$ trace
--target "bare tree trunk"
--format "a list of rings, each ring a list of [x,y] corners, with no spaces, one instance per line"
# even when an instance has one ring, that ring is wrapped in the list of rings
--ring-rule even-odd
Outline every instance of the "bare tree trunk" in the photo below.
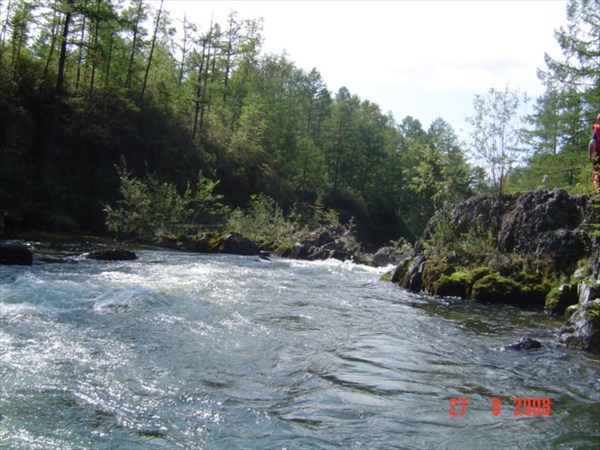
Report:
[[[110,35],[109,50],[106,63],[104,77],[104,84],[103,82],[104,88],[103,86],[104,91],[107,91],[109,87],[110,77],[110,72],[112,60],[113,45],[114,39],[114,31],[111,31]]]
[[[192,140],[196,139],[197,131],[203,128],[205,108],[207,92],[207,83],[209,70],[212,40],[212,36],[213,26],[211,21],[209,33],[207,37],[203,41],[203,46],[200,65],[198,74],[195,111],[194,122],[192,134]]]
[[[98,44],[100,23],[100,5],[103,0],[97,0],[97,8],[96,13],[95,26],[94,39],[92,47],[93,50],[92,67],[89,90],[90,97],[93,93],[97,63]]]
[[[199,121],[201,105],[203,99],[202,86],[203,88],[202,77],[203,77],[206,54],[207,39],[203,40],[203,45],[200,64],[198,71],[197,85],[196,90],[195,108],[192,135],[192,142],[195,138],[199,127]]]
[[[46,168],[52,164],[54,157],[57,134],[59,125],[60,107],[62,102],[64,78],[66,63],[69,28],[71,20],[71,12],[69,9],[65,14],[65,16],[61,40],[61,49],[59,59],[59,63],[54,98],[54,104],[52,114],[52,118],[47,150],[45,156],[45,162]],[[72,6],[72,2],[69,2],[69,6]]]
[[[161,0],[159,10],[156,19],[156,23],[151,44],[150,51],[146,68],[140,97],[140,101],[144,102],[143,101],[147,85],[147,82],[151,66],[153,55],[155,45],[160,24],[160,18],[162,13],[162,9],[164,0]]]
[[[125,87],[129,89],[131,85],[133,74],[133,67],[137,42],[139,31],[139,24],[141,19],[141,15],[143,3],[143,0],[138,0],[138,8],[133,29],[133,34],[131,50],[126,79],[125,82]]]
[[[1,62],[4,51],[4,47],[6,39],[6,32],[7,34],[9,20],[11,16],[12,4],[12,0],[9,0],[5,10],[6,12],[6,18],[2,25],[2,29],[0,33],[0,60]]]
[[[78,92],[79,90],[81,74],[81,68],[83,60],[83,54],[85,45],[84,43],[87,18],[84,14],[81,30],[79,47],[79,51],[76,76],[75,91]],[[84,10],[87,6],[87,0],[85,0],[84,5]]]
[[[43,79],[46,80],[48,74],[49,68],[54,52],[58,35],[58,30],[60,23],[57,17],[58,13],[55,9],[54,14],[53,25],[51,37],[51,41],[50,48],[46,62],[43,74]]]
[[[229,80],[232,65],[231,61],[233,54],[234,34],[237,34],[237,29],[234,28],[234,24],[237,25],[233,12],[229,17],[229,21],[228,38],[225,59],[225,72],[223,80],[223,93],[222,98],[223,104],[225,107],[227,99]]]
[[[187,54],[188,48],[187,49],[189,37],[188,32],[189,34],[188,26],[187,17],[188,16],[184,15],[183,24],[183,31],[184,35],[183,38],[182,55],[180,63],[180,67],[178,79],[178,85],[180,88],[182,84],[185,65],[185,59]]]

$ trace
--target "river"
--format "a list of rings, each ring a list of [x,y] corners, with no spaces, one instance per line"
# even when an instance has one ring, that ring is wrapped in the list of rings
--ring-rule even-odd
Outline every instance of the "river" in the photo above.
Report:
[[[378,280],[384,270],[333,260],[316,262],[223,255],[205,255],[146,249],[138,252],[139,260],[127,262],[103,262],[81,259],[73,249],[63,248],[57,255],[61,262],[0,267],[0,447],[10,449],[413,449],[596,448],[600,443],[600,357],[556,345],[554,330],[562,323],[542,313],[412,294]],[[502,349],[527,334],[543,342],[542,349],[519,351]]]

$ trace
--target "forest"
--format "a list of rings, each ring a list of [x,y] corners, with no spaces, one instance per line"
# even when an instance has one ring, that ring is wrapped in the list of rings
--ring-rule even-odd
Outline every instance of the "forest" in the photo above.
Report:
[[[262,19],[242,19],[232,12],[225,24],[214,23],[203,31],[187,17],[181,22],[172,21],[163,1],[130,0],[0,0],[0,229],[104,233],[108,230],[142,236],[144,228],[220,223],[261,205],[268,210],[297,220],[326,210],[345,223],[351,222],[365,242],[378,246],[399,239],[414,240],[435,211],[479,193],[529,190],[542,187],[561,187],[571,193],[592,191],[591,166],[586,157],[592,122],[600,111],[600,0],[569,0],[566,12],[568,26],[554,32],[563,54],[559,60],[546,55],[546,65],[538,74],[547,90],[534,102],[532,115],[518,117],[525,95],[508,87],[476,95],[470,122],[474,130],[465,143],[441,116],[425,130],[419,120],[408,115],[398,122],[375,103],[343,88],[331,93],[317,68],[305,72],[283,55],[263,53]]]

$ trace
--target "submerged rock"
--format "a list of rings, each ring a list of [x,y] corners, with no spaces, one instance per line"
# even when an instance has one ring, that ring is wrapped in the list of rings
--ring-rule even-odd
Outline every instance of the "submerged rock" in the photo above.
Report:
[[[502,347],[502,350],[525,350],[541,348],[542,346],[541,342],[528,336],[525,336],[519,340],[509,345]]]
[[[137,255],[133,252],[128,250],[122,249],[98,249],[85,254],[84,257],[88,259],[96,260],[115,261],[122,261],[133,260],[137,259]]]
[[[0,243],[0,265],[31,265],[33,261],[33,254],[29,248],[22,244]]]

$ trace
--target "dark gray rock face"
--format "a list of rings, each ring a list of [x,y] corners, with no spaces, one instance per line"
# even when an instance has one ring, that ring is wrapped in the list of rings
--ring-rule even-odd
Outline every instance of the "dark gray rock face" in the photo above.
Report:
[[[560,230],[572,230],[578,226],[583,219],[575,198],[570,196],[562,189],[529,191],[520,195],[506,205],[500,221],[500,227],[498,235],[499,250],[503,252],[516,251],[520,253],[534,253],[541,239],[548,240],[550,236],[556,235],[553,240],[555,248],[560,246],[560,237],[554,233],[548,233]]]
[[[0,243],[0,265],[31,265],[33,261],[33,254],[27,246],[21,244],[5,243]]]

